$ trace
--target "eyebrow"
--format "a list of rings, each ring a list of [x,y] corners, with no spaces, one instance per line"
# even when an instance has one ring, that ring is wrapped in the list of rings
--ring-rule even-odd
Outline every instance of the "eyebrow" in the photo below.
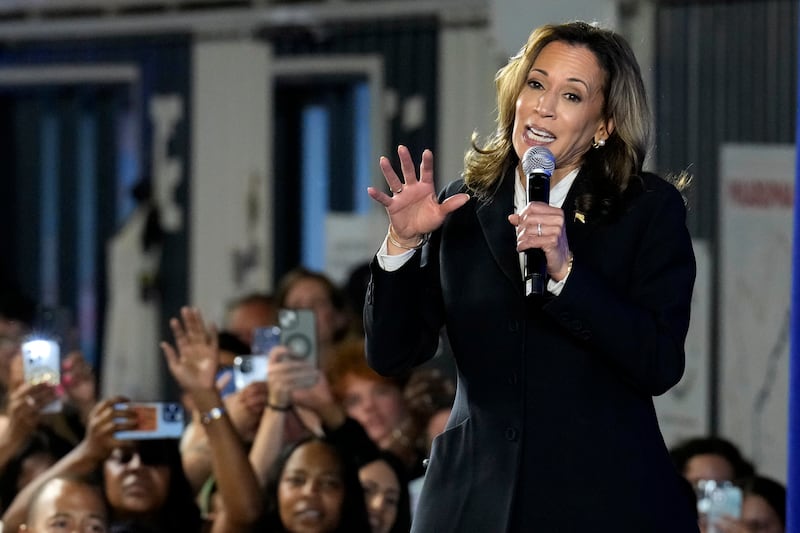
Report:
[[[591,90],[588,83],[583,80],[579,78],[567,78],[568,81],[581,84],[585,86],[587,92],[591,92]],[[531,68],[531,72],[538,72],[546,76],[550,76],[548,72],[540,68]]]

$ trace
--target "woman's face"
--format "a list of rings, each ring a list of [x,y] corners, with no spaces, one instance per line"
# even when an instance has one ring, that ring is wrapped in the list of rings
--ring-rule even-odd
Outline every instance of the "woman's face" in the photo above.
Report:
[[[337,457],[328,446],[320,442],[312,441],[297,448],[288,459],[279,481],[278,492],[279,514],[284,527],[292,533],[323,533],[335,530],[339,523],[345,494],[342,467]]]
[[[759,495],[753,494],[746,494],[743,499],[742,506],[742,513],[741,517],[747,528],[747,532],[758,533],[783,533],[784,531],[780,518],[770,504],[764,498]]]
[[[99,491],[83,483],[68,480],[56,479],[47,483],[39,495],[30,511],[30,523],[26,524],[29,533],[58,533],[69,532],[92,533],[105,533],[107,529],[107,519],[105,506]]]
[[[348,415],[362,425],[370,438],[381,447],[386,447],[392,440],[392,431],[398,427],[405,416],[406,411],[401,389],[393,384],[381,381],[375,381],[353,374],[347,374],[344,379],[344,392],[343,405]]]
[[[123,515],[130,515],[149,514],[159,511],[167,500],[170,481],[170,470],[166,464],[148,464],[142,460],[140,453],[136,448],[128,447],[115,448],[111,455],[104,463],[104,482],[106,494],[110,504],[116,513]]]
[[[372,533],[388,533],[394,525],[397,516],[400,497],[400,486],[399,481],[392,468],[384,460],[376,460],[360,468],[359,477],[364,492]]]
[[[329,292],[323,283],[313,278],[301,278],[293,284],[286,294],[284,306],[293,309],[313,309],[316,317],[318,339],[321,344],[329,344],[333,342],[333,338],[343,319],[343,315],[333,306]]]
[[[581,165],[585,154],[591,146],[593,138],[606,140],[614,127],[603,118],[605,73],[600,66],[594,54],[586,47],[555,41],[546,45],[537,56],[518,97],[512,135],[512,143],[520,161],[529,147],[540,146],[548,148],[554,156],[556,164],[555,181]]]

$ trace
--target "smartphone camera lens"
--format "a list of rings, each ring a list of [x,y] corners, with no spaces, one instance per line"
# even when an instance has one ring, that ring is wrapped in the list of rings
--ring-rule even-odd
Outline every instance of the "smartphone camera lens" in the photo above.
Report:
[[[285,309],[280,312],[279,320],[281,328],[286,329],[291,329],[296,326],[297,320],[297,314],[292,310],[287,310]]]
[[[241,362],[240,368],[241,372],[245,373],[249,373],[253,371],[252,364],[252,360],[249,358],[243,358]]]

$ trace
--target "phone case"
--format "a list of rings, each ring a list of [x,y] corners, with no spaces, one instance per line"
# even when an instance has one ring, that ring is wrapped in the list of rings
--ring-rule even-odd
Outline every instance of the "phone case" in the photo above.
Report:
[[[295,358],[304,360],[316,366],[318,362],[318,357],[316,324],[314,311],[310,309],[280,309],[278,314],[281,333],[281,344],[287,347]]]
[[[254,329],[251,350],[251,354],[263,354],[268,355],[271,349],[280,343],[280,328],[276,326],[267,326],[265,327],[259,327]]]
[[[115,438],[121,440],[168,439],[176,439],[181,437],[184,427],[184,410],[181,404],[174,402],[144,402],[140,403],[119,404],[117,409],[130,409],[136,411],[139,424],[136,430],[120,431],[115,433]]]
[[[236,390],[241,390],[251,383],[257,381],[266,381],[268,373],[268,355],[254,354],[256,355],[244,355],[236,356],[234,360],[233,373],[233,379]]]
[[[60,348],[58,343],[52,339],[37,338],[26,340],[22,345],[24,380],[31,384],[48,383],[54,386],[58,386],[61,380],[60,365]],[[62,407],[61,400],[57,399],[40,410],[44,413],[51,413],[60,411]]]

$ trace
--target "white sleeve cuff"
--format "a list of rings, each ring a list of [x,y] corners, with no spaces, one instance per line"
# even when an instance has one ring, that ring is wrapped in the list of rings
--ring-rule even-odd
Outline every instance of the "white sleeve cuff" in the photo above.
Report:
[[[392,272],[400,269],[403,265],[407,263],[414,254],[415,250],[410,250],[398,255],[389,255],[387,245],[388,239],[388,235],[386,236],[379,250],[376,255],[379,266],[385,271]]]

